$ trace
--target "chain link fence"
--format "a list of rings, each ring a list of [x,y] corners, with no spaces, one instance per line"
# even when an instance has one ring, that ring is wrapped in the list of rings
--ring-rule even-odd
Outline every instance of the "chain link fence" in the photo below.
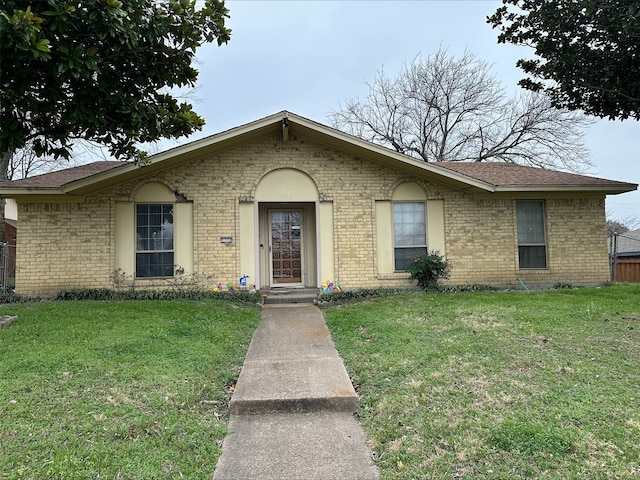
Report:
[[[0,243],[0,293],[5,293],[13,290],[15,286],[16,255],[16,244],[6,243]]]
[[[0,243],[0,289],[3,293],[8,291],[9,284],[10,273],[9,270],[9,243]]]
[[[611,280],[614,282],[640,282],[640,230],[637,230],[620,234],[614,233],[610,238],[610,246]]]

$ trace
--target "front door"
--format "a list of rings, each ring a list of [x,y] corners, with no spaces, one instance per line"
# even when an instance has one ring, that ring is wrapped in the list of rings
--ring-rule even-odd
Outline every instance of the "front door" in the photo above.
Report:
[[[302,279],[302,210],[271,210],[269,214],[270,222],[270,241],[272,285],[302,285]]]

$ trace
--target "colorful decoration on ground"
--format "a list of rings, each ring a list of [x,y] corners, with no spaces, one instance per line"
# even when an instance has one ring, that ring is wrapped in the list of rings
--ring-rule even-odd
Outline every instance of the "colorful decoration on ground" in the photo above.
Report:
[[[340,292],[341,290],[340,284],[338,281],[332,282],[328,280],[322,284],[322,289],[324,293]]]
[[[246,288],[247,286],[247,281],[249,277],[248,275],[242,275],[239,280],[241,287]]]
[[[229,282],[226,283],[226,289],[225,287],[221,282],[217,282],[219,283],[213,285],[213,291],[217,293],[225,292],[226,291],[230,293],[234,293],[236,292],[236,288],[234,284],[235,283]],[[244,279],[246,285],[246,278],[245,280]],[[241,284],[242,286],[242,281]]]

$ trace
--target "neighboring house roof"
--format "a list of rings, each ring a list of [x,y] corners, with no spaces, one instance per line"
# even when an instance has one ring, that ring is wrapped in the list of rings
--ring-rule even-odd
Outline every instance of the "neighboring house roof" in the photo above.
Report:
[[[627,232],[618,235],[616,241],[616,251],[619,256],[640,256],[640,230],[636,230]]]
[[[606,194],[619,194],[637,189],[637,184],[628,183],[511,164],[479,162],[475,163],[449,162],[428,163],[369,142],[289,112],[284,111],[255,121],[166,151],[149,157],[149,163],[143,167],[123,162],[98,162],[12,182],[8,181],[0,183],[0,192],[3,196],[16,198],[35,195],[85,195],[124,181],[131,180],[179,165],[184,162],[220,152],[238,145],[275,133],[281,134],[285,143],[291,135],[300,135],[322,144],[327,145],[378,164],[398,169],[423,178],[429,178],[472,193],[525,192],[598,192]]]

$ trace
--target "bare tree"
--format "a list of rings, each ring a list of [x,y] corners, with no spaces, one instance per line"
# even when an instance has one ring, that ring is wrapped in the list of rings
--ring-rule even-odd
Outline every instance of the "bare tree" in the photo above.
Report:
[[[37,156],[32,140],[28,140],[23,147],[12,152],[6,152],[0,160],[0,172],[5,172],[5,178],[1,178],[0,181],[21,179],[65,168],[73,167],[94,161],[98,159],[109,160],[105,146],[84,140],[77,140],[73,146],[73,155],[69,158],[54,158],[47,156]],[[0,197],[0,242],[5,241],[5,199]]]
[[[623,234],[630,231],[640,227],[640,220],[637,216],[613,217],[610,212],[607,212],[607,236],[610,237],[616,234]]]
[[[72,156],[69,160],[62,158],[50,158],[46,156],[37,157],[32,147],[31,141],[27,141],[24,147],[13,152],[8,158],[7,171],[7,179],[10,180],[25,178],[76,165],[79,163]]]
[[[367,140],[393,148],[397,151],[429,162],[440,161],[500,161],[540,167],[582,172],[591,166],[588,151],[584,145],[582,129],[592,122],[579,113],[555,109],[546,96],[527,91],[514,97],[508,96],[503,85],[490,73],[490,66],[467,51],[459,60],[450,55],[442,49],[425,59],[418,55],[410,64],[405,64],[395,78],[388,77],[383,70],[379,71],[372,83],[367,83],[369,90],[366,100],[347,99],[339,111],[334,111],[329,118],[332,126]]]

